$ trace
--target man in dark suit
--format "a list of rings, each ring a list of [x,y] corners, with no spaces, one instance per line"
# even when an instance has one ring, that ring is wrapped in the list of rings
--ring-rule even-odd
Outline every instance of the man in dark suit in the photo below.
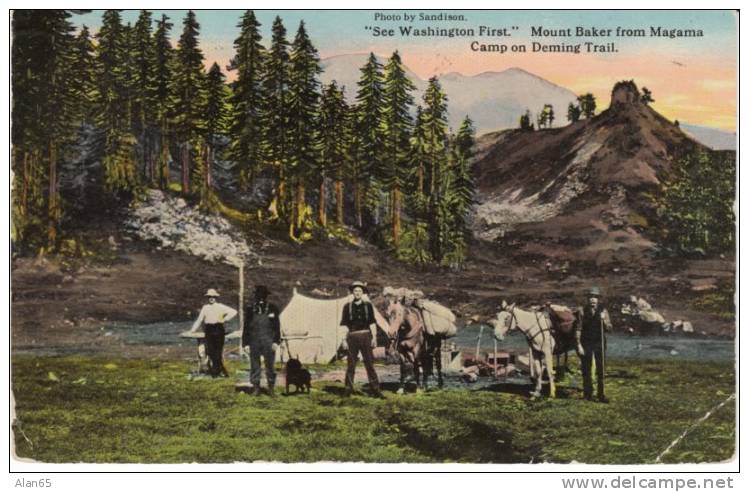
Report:
[[[242,338],[242,346],[250,346],[250,381],[253,386],[254,395],[261,395],[260,385],[262,371],[261,356],[264,360],[269,395],[275,396],[274,390],[276,375],[274,366],[276,353],[281,342],[279,312],[278,307],[274,304],[268,302],[269,290],[263,285],[257,285],[255,289],[255,302],[246,308]]]
[[[587,291],[587,302],[584,307],[579,309],[578,320],[576,332],[577,350],[581,361],[584,391],[584,398],[592,401],[592,363],[595,358],[597,386],[597,397],[601,403],[609,402],[604,393],[604,375],[606,340],[604,332],[611,331],[612,325],[607,311],[600,302],[602,295],[599,287],[593,287]]]
[[[361,353],[372,393],[376,397],[382,398],[383,396],[380,390],[378,377],[373,364],[374,359],[373,350],[376,346],[376,324],[374,312],[374,308],[371,303],[362,298],[366,290],[366,284],[357,280],[351,284],[349,288],[353,295],[353,300],[344,306],[340,325],[348,327],[347,344],[348,348],[347,359],[347,369],[345,382],[346,386],[346,396],[350,396],[354,390],[353,386],[356,366],[359,354]]]

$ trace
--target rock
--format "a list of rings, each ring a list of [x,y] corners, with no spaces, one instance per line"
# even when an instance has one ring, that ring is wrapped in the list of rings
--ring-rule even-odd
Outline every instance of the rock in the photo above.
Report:
[[[717,288],[717,278],[699,278],[690,280],[691,288],[692,291],[697,292],[709,290],[713,290]]]
[[[680,331],[684,333],[694,333],[694,329],[692,323],[687,321],[679,320],[673,321],[672,327],[674,332]]]
[[[209,214],[188,206],[184,199],[171,197],[158,190],[148,190],[147,200],[134,208],[125,224],[128,230],[139,239],[158,242],[157,248],[169,248],[211,261],[225,261],[230,258],[242,258],[247,259],[255,256],[237,230],[223,217]]]

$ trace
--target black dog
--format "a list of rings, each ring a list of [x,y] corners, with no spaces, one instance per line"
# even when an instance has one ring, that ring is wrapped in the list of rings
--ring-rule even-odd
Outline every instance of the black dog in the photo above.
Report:
[[[309,393],[311,388],[311,375],[309,371],[303,368],[299,359],[292,358],[287,361],[285,368],[286,394],[289,394],[289,385],[294,385],[296,389],[295,392],[299,392],[300,388],[303,392],[306,386],[307,393]]]

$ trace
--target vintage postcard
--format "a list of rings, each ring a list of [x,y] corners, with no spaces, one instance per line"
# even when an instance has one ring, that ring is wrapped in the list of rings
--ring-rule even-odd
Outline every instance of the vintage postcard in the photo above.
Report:
[[[738,464],[736,322],[738,11],[267,10],[11,10],[11,90],[11,468],[16,464],[182,464],[283,463],[463,464],[651,465],[666,464]]]

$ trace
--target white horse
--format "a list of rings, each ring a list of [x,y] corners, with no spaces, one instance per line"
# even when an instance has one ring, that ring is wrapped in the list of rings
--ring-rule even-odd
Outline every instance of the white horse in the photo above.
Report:
[[[494,337],[501,341],[510,330],[518,329],[523,333],[533,354],[533,362],[536,378],[536,386],[532,396],[537,397],[541,394],[543,371],[544,367],[548,373],[550,389],[549,393],[551,398],[555,398],[556,394],[554,375],[553,355],[555,346],[555,340],[552,334],[550,319],[541,312],[537,311],[528,311],[516,308],[514,303],[509,306],[504,300],[496,318],[488,321],[494,328]]]

